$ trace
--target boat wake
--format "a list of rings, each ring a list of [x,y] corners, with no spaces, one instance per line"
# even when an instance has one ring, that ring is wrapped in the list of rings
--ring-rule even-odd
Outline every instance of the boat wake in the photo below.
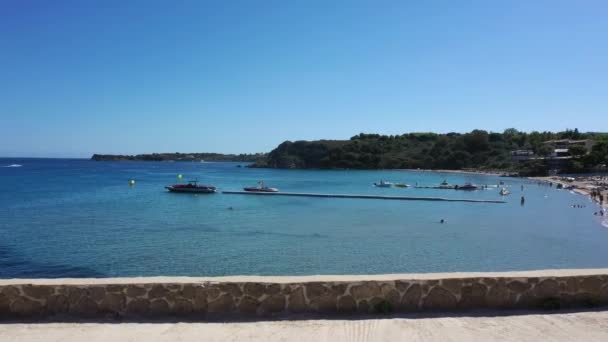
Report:
[[[22,165],[18,164],[13,164],[4,166],[3,167],[7,168],[11,168],[22,167]]]

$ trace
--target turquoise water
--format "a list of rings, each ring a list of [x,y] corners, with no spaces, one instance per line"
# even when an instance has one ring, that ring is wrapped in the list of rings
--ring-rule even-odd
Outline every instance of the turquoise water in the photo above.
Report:
[[[276,275],[329,274],[369,274],[406,272],[495,271],[558,268],[608,267],[608,230],[600,218],[592,214],[599,209],[584,197],[524,180],[489,176],[398,171],[348,171],[280,170],[237,168],[235,163],[96,162],[85,160],[35,159],[0,159],[0,277],[88,277],[175,275],[208,276],[247,274]],[[503,179],[512,192],[504,204],[244,196],[219,194],[207,195],[175,194],[166,192],[163,186],[177,182],[177,173],[216,186],[221,190],[238,190],[261,179],[283,191],[358,194],[375,194],[483,199],[501,199],[496,188],[471,192],[430,189],[374,188],[372,183],[381,179],[423,185],[435,185],[446,179],[455,185],[470,181],[479,184],[496,184]],[[520,207],[521,185],[527,202]],[[127,184],[131,178],[137,182],[132,188]],[[586,208],[572,208],[571,204],[582,204]],[[16,163],[22,167],[3,167]]]

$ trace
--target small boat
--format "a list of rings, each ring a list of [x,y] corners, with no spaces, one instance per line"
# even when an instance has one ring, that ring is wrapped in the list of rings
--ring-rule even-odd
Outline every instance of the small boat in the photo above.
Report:
[[[510,193],[506,188],[502,188],[499,193],[501,196],[505,196],[510,194]]]
[[[254,192],[267,192],[271,193],[278,192],[280,191],[276,188],[267,187],[265,186],[263,181],[259,181],[258,184],[258,186],[254,187],[248,187],[242,188],[245,190],[243,191]]]
[[[410,187],[410,185],[403,183],[395,183],[394,186],[396,187],[405,188]]]
[[[470,182],[466,182],[464,185],[456,187],[456,189],[463,190],[476,190],[478,187]]]
[[[373,182],[374,186],[379,187],[391,187],[392,185],[392,183],[382,180],[378,183],[374,183]]]
[[[446,181],[448,180],[444,180],[439,186],[438,188],[441,189],[455,189],[456,187],[455,185],[451,185]]]
[[[171,192],[194,193],[216,193],[216,187],[205,185],[198,185],[198,181],[193,180],[185,184],[177,184],[164,187]]]

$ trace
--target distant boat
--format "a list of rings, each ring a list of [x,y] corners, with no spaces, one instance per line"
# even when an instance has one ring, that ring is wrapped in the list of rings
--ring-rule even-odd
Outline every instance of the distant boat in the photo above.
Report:
[[[454,185],[452,185],[447,182],[447,180],[445,180],[439,185],[439,189],[454,189],[457,187]]]
[[[395,183],[394,186],[396,187],[405,188],[410,187],[410,185],[403,183]]]
[[[478,187],[470,182],[466,182],[464,185],[460,186],[459,186],[455,189],[464,190],[476,190]]]
[[[192,193],[216,193],[216,187],[212,186],[202,185],[198,185],[198,181],[194,180],[189,182],[186,184],[177,184],[164,187],[171,192]]]
[[[502,188],[499,193],[501,196],[505,196],[510,194],[510,193],[506,188]]]
[[[374,186],[379,187],[391,187],[392,185],[393,184],[387,181],[382,180],[378,183],[374,183],[373,182]]]
[[[265,186],[263,181],[259,181],[258,184],[258,186],[254,187],[248,187],[242,188],[245,190],[243,191],[254,192],[267,192],[271,193],[278,192],[280,191],[276,188],[267,187]]]

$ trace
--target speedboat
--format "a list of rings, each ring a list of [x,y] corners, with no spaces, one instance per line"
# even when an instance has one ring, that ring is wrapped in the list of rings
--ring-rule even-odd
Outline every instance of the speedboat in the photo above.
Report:
[[[459,186],[455,189],[464,190],[476,190],[478,187],[470,182],[466,182],[464,185],[460,186]]]
[[[171,192],[194,193],[215,193],[217,188],[213,186],[203,185],[198,185],[198,181],[194,180],[189,182],[186,184],[177,184],[164,187]]]
[[[378,183],[374,183],[373,182],[374,186],[379,187],[391,187],[392,185],[392,183],[382,180]]]
[[[510,193],[507,189],[503,187],[500,191],[499,193],[501,196],[505,196],[510,194]]]
[[[439,189],[455,189],[456,186],[455,185],[451,185],[446,181],[448,180],[444,180],[439,186]]]
[[[265,186],[263,181],[259,181],[258,184],[258,186],[254,187],[243,187],[244,191],[253,192],[264,192],[273,193],[278,192],[280,191],[276,188],[267,187]]]
[[[394,186],[396,187],[405,188],[410,187],[410,185],[403,183],[395,183]]]

